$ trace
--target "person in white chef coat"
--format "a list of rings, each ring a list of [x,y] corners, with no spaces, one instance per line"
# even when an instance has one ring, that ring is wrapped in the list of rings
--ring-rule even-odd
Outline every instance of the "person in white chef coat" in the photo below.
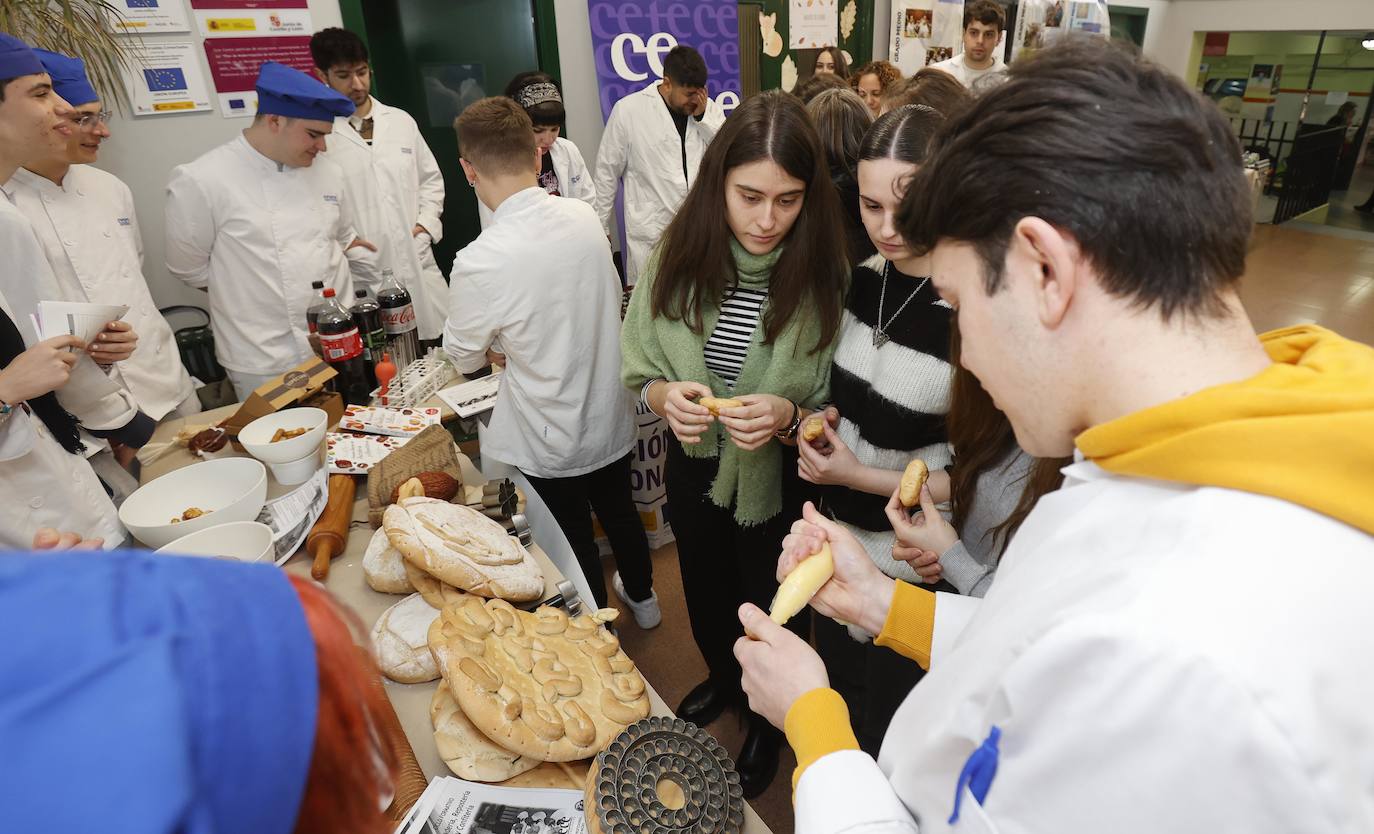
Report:
[[[198,413],[201,409],[191,378],[181,363],[173,332],[153,301],[143,271],[143,247],[131,190],[117,177],[94,166],[102,143],[109,137],[108,114],[88,78],[82,59],[35,49],[52,79],[55,91],[72,106],[72,133],[62,151],[19,169],[6,185],[16,204],[32,224],[52,268],[62,300],[129,306],[125,319],[140,335],[140,348],[131,357],[112,366],[111,376],[133,394],[141,410],[155,420]]]
[[[581,152],[575,143],[561,135],[562,125],[566,118],[566,111],[560,91],[551,76],[541,71],[528,71],[517,74],[507,85],[505,95],[520,105],[531,119],[540,161],[538,183],[549,195],[575,198],[595,207],[595,188]],[[479,217],[482,230],[491,225],[494,213],[478,198]]]
[[[817,612],[878,634],[877,642],[931,668],[896,713],[877,761],[857,749],[844,706],[812,649],[751,606],[739,613],[749,635],[735,646],[750,704],[787,732],[799,760],[794,786],[797,831],[1189,834],[1374,831],[1374,666],[1370,662],[1374,576],[1374,349],[1312,324],[1257,335],[1237,295],[1252,227],[1239,145],[1222,113],[1170,72],[1098,38],[1070,38],[1012,66],[1006,78],[945,124],[909,187],[897,224],[907,245],[932,252],[932,284],[958,312],[962,360],[1009,418],[1020,446],[1036,457],[1074,456],[1061,489],[1041,498],[1005,551],[995,582],[984,599],[932,593],[882,576],[852,536],[810,508],[785,542],[780,575],[829,540],[836,570],[811,602]],[[1039,151],[1069,143],[1074,153],[1050,158]]]
[[[94,350],[72,335],[40,340],[29,316],[39,301],[58,299],[56,281],[30,223],[14,205],[8,188],[0,188],[0,383],[0,509],[0,548],[28,548],[42,528],[75,530],[112,548],[127,538],[111,500],[85,458],[79,428],[138,448],[148,439],[156,423],[139,412],[132,396],[99,368],[91,356],[118,362],[132,355],[138,333],[129,327],[100,334],[115,339],[116,351]],[[53,91],[51,80],[37,55],[23,42],[0,31],[0,182],[8,182],[18,169],[61,151],[71,134],[70,107]]]
[[[625,237],[628,249],[624,263],[627,284],[633,285],[647,262],[650,252],[683,202],[694,180],[705,150],[725,120],[724,110],[706,94],[708,71],[702,56],[690,46],[678,45],[663,58],[663,79],[617,101],[609,117],[598,149],[594,177],[595,207],[608,236],[619,182],[623,176]]]
[[[445,186],[442,173],[414,118],[405,111],[383,103],[370,95],[371,71],[367,47],[359,36],[341,28],[327,28],[311,36],[310,49],[318,74],[333,90],[349,98],[356,110],[350,115],[336,118],[333,132],[327,137],[328,158],[340,166],[357,204],[353,212],[357,233],[378,246],[381,268],[390,268],[412,296],[420,340],[436,344],[441,337],[446,311],[448,288],[433,255],[432,245],[441,239]]]
[[[240,136],[173,171],[166,194],[166,255],[169,272],[190,286],[208,291],[218,361],[224,367],[240,399],[246,399],[257,387],[314,356],[308,337],[306,311],[317,299],[309,285],[319,280],[343,299],[352,299],[354,282],[373,290],[381,282],[376,247],[356,234],[355,205],[340,168],[321,155],[336,117],[351,115],[354,104],[313,77],[275,62],[265,62],[257,80],[258,114]]]

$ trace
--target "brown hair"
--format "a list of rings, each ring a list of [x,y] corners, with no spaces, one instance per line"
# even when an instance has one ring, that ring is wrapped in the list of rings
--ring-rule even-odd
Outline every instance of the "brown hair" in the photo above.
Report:
[[[823,73],[814,75],[803,81],[798,82],[792,90],[792,94],[798,97],[804,105],[808,104],[821,93],[833,89],[850,89],[847,80],[833,73]]]
[[[454,122],[461,156],[480,172],[491,174],[516,174],[534,172],[536,146],[531,119],[524,109],[511,99],[503,96],[483,98],[467,107]]]
[[[955,452],[955,463],[950,472],[950,488],[954,527],[961,532],[977,498],[977,482],[982,475],[999,465],[1018,448],[1010,421],[995,405],[974,375],[960,365],[960,336],[957,324],[951,329],[950,360],[955,369],[951,390],[950,408],[946,420],[949,441]],[[1035,459],[1026,477],[1018,504],[1004,521],[989,531],[999,556],[1040,497],[1059,488],[1063,479],[1061,468],[1069,463],[1069,458]]]
[[[833,178],[837,174],[846,173],[852,178],[856,178],[860,149],[873,120],[871,112],[857,94],[846,88],[822,91],[808,103],[806,109],[818,133],[818,137]]]
[[[313,753],[293,834],[388,834],[396,825],[383,812],[380,801],[395,790],[398,761],[393,747],[381,736],[387,704],[379,703],[378,671],[367,651],[359,647],[355,634],[365,641],[366,632],[354,613],[340,605],[327,591],[307,579],[292,575],[288,577],[302,604],[307,624],[315,641],[319,699]]]
[[[974,20],[987,26],[995,23],[999,31],[1006,31],[1006,12],[1002,5],[992,0],[973,0],[965,6],[962,27],[965,31]]]
[[[986,294],[1000,291],[1008,246],[1016,224],[1025,217],[1036,217],[1072,236],[1106,292],[1142,309],[1155,309],[1166,320],[1177,314],[1221,317],[1228,309],[1222,299],[1243,274],[1252,225],[1249,189],[1243,175],[1239,143],[1221,112],[1170,72],[1103,39],[1090,36],[1071,36],[1010,66],[1006,82],[987,90],[947,122],[935,138],[930,163],[917,172],[896,219],[907,245],[924,252],[943,240],[968,243],[980,257]],[[1073,147],[1068,156],[1049,149]]]
[[[819,61],[822,56],[829,53],[835,64],[835,70],[833,74],[842,79],[847,80],[850,74],[849,66],[842,50],[837,46],[828,46],[823,48],[817,53],[816,60]]]
[[[890,111],[906,105],[920,104],[933,108],[947,118],[953,117],[971,101],[971,94],[952,74],[932,67],[926,67],[883,92],[883,107]]]
[[[695,333],[703,332],[703,309],[720,304],[727,290],[736,286],[737,270],[730,245],[733,235],[727,223],[725,180],[732,168],[768,159],[806,185],[801,208],[770,278],[770,303],[762,321],[765,341],[771,343],[796,315],[817,315],[821,334],[813,352],[829,345],[838,333],[847,272],[842,212],[817,135],[801,104],[791,95],[774,89],[749,98],[731,114],[707,148],[694,183],[683,204],[663,234],[658,251],[658,263],[651,301],[652,314],[686,322]]]
[[[857,89],[860,79],[864,76],[870,74],[876,75],[879,81],[881,91],[885,91],[895,82],[902,78],[901,72],[896,67],[886,60],[876,60],[863,64],[849,76],[849,83],[852,88]]]

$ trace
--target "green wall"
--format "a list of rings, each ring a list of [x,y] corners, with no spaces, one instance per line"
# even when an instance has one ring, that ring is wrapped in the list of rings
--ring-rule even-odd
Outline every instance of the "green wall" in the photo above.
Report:
[[[784,49],[776,58],[760,54],[761,85],[763,89],[773,89],[781,87],[783,64],[790,57],[797,69],[799,80],[809,76],[817,50],[787,50],[789,11],[789,0],[754,0],[762,3],[765,15],[777,15],[775,30],[782,37]],[[839,46],[850,55],[855,67],[872,59],[874,0],[842,0],[840,7],[841,14],[851,1],[855,6],[855,22],[849,38],[843,38],[837,27],[837,35]],[[760,25],[757,19],[747,19],[743,14],[739,21],[740,27]]]

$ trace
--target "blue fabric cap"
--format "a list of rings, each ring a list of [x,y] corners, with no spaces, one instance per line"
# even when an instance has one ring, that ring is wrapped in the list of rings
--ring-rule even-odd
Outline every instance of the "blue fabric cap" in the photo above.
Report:
[[[51,77],[54,90],[73,107],[99,101],[99,96],[88,79],[84,60],[38,48],[34,49],[45,70]]]
[[[3,81],[28,75],[42,74],[46,71],[38,57],[27,43],[5,32],[0,32],[0,81]]]
[[[338,116],[346,117],[353,114],[355,107],[348,98],[307,74],[276,62],[264,62],[255,86],[258,96],[258,113],[331,122]]]
[[[114,550],[107,553],[0,553],[0,626],[8,636],[0,647],[0,831],[101,831],[110,834],[289,834],[296,825],[317,730],[318,682],[314,643],[301,603],[284,573],[270,565],[246,565],[220,560]]]

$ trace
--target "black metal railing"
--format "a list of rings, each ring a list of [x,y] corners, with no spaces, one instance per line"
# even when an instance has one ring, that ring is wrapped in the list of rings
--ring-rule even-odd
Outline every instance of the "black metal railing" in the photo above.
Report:
[[[1279,178],[1284,163],[1291,151],[1298,132],[1297,123],[1289,122],[1268,122],[1256,119],[1230,118],[1233,131],[1238,138],[1243,151],[1257,153],[1270,161],[1269,180],[1265,186],[1265,194],[1272,194],[1280,184]]]
[[[1278,190],[1278,202],[1272,222],[1277,225],[1327,203],[1332,189],[1345,132],[1343,127],[1330,128],[1305,126],[1294,138],[1292,148],[1286,157],[1282,183]]]

